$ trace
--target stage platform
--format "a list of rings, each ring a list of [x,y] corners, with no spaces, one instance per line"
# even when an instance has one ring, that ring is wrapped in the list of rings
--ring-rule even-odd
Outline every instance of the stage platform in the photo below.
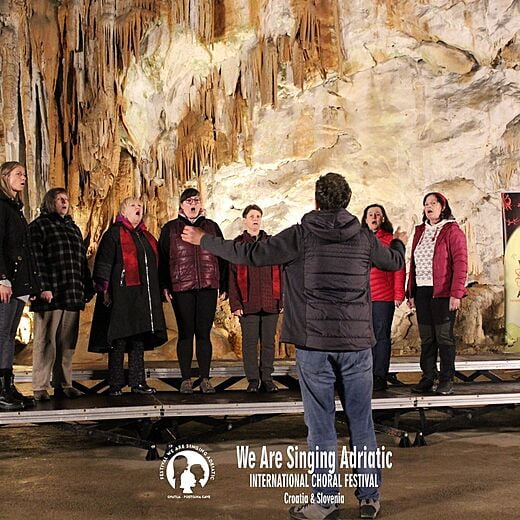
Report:
[[[273,378],[279,385],[280,391],[273,394],[245,392],[245,376],[241,361],[214,361],[210,374],[217,393],[206,395],[197,390],[197,367],[192,371],[195,382],[195,394],[183,395],[178,390],[182,379],[177,362],[161,362],[145,363],[148,381],[162,390],[151,396],[136,395],[126,392],[120,397],[108,396],[107,369],[101,365],[75,365],[73,373],[74,386],[87,393],[79,399],[51,399],[21,412],[0,412],[0,425],[42,424],[46,423],[92,435],[100,435],[108,440],[147,448],[152,459],[157,455],[153,437],[160,437],[170,444],[195,440],[181,437],[179,428],[192,420],[210,427],[208,434],[221,433],[249,423],[282,414],[302,414],[303,408],[294,361],[276,361]],[[443,396],[432,394],[419,395],[411,393],[411,384],[405,384],[398,379],[398,374],[418,374],[407,378],[409,383],[419,378],[420,368],[418,358],[397,358],[392,360],[389,379],[392,383],[387,391],[374,393],[372,404],[378,431],[400,438],[400,446],[410,446],[409,432],[400,429],[403,417],[417,412],[421,424],[413,430],[416,434],[414,446],[425,444],[424,436],[454,423],[462,417],[467,424],[472,418],[498,408],[514,407],[520,404],[520,358],[509,355],[489,355],[484,356],[458,357],[456,363],[457,382],[453,395]],[[16,383],[31,382],[31,367],[19,367],[15,368]],[[432,421],[429,417],[434,410],[450,418],[441,425],[438,419]],[[137,429],[137,435],[120,435],[121,424]],[[342,420],[341,403],[337,398],[338,419]]]
[[[15,424],[83,421],[95,421],[142,418],[157,419],[168,417],[233,416],[298,413],[303,413],[303,405],[298,391],[286,389],[273,394],[249,394],[244,391],[230,390],[210,395],[195,393],[191,395],[184,395],[174,391],[160,392],[152,396],[144,396],[125,393],[120,397],[111,397],[107,395],[90,395],[77,399],[54,399],[44,402],[38,402],[34,408],[16,412],[1,412],[0,417],[0,424]],[[403,410],[454,407],[471,407],[493,405],[520,404],[520,380],[509,383],[462,383],[455,385],[454,395],[442,396],[431,394],[420,395],[412,394],[408,386],[398,387],[390,387],[387,391],[374,394],[372,402],[374,411],[383,410]],[[338,411],[342,410],[339,398],[336,403]]]
[[[474,373],[478,372],[483,373],[487,371],[520,370],[520,356],[516,354],[489,354],[474,356],[458,356],[456,360],[456,371],[458,376],[466,372]],[[174,379],[180,379],[181,375],[179,366],[176,361],[145,362],[146,374],[147,378],[163,380]],[[101,381],[107,378],[108,372],[105,364],[95,363],[97,364],[75,364],[73,370],[73,380],[78,382],[87,381]],[[244,372],[242,361],[213,361],[209,377],[216,378],[244,378]],[[418,357],[396,357],[391,360],[389,373],[393,374],[416,373],[421,373]],[[274,366],[274,377],[297,377],[295,362],[290,360],[281,361],[277,360]],[[15,373],[15,379],[17,383],[30,383],[32,379],[32,367],[18,365],[14,367]],[[461,377],[464,382],[472,374]],[[193,377],[197,377],[197,371],[195,367]]]

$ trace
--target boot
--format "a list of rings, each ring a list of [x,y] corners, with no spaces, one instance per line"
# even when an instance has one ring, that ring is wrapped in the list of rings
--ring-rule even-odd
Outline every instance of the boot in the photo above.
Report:
[[[25,396],[20,392],[18,390],[14,384],[14,375],[11,369],[8,374],[10,378],[10,389],[13,396],[19,401],[21,401],[26,408],[35,406],[35,400],[33,396]]]
[[[18,400],[12,393],[11,389],[12,377],[8,369],[3,369],[5,370],[0,370],[0,411],[17,411],[25,409],[22,401]]]

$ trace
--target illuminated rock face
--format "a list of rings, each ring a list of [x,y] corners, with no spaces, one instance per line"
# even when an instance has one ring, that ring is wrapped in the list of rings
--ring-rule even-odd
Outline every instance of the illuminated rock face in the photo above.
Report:
[[[344,174],[354,190],[350,210],[359,217],[364,207],[373,201],[384,204],[394,225],[413,233],[413,226],[420,222],[422,195],[431,190],[444,192],[467,235],[470,253],[470,280],[480,284],[472,290],[472,307],[481,308],[479,326],[460,319],[460,335],[464,342],[484,345],[501,325],[500,287],[503,283],[500,190],[520,190],[520,8],[518,2],[499,0],[490,2],[447,0],[134,0],[120,2],[68,0],[64,2],[11,0],[0,5],[1,83],[0,161],[24,157],[31,175],[28,201],[32,216],[46,188],[63,183],[70,189],[75,218],[89,237],[92,253],[122,198],[136,192],[146,201],[149,227],[154,232],[176,213],[179,191],[187,185],[199,185],[208,214],[221,224],[226,237],[234,237],[241,229],[240,213],[247,204],[257,202],[265,211],[265,229],[272,233],[298,221],[303,213],[313,209],[313,186],[318,175],[332,170]],[[403,345],[417,344],[416,335],[406,334],[408,317],[401,309],[393,326]]]

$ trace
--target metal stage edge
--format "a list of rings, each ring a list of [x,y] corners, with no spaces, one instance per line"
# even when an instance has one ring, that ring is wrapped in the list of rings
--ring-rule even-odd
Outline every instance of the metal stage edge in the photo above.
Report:
[[[176,399],[177,393],[163,392],[170,395],[170,399],[161,399],[161,393],[155,395],[156,404],[138,404],[129,406],[116,404],[118,398],[114,398],[114,406],[81,406],[81,399],[75,400],[73,408],[70,404],[67,408],[53,409],[29,409],[21,411],[0,413],[0,424],[5,425],[83,421],[96,421],[130,419],[157,419],[171,417],[232,416],[303,413],[303,403],[298,396],[288,396],[284,399],[238,402],[219,399],[212,402],[172,403],[171,394]],[[514,385],[517,390],[506,393],[477,392],[444,396],[432,395],[402,395],[394,397],[374,397],[372,401],[373,410],[412,410],[453,407],[476,407],[494,405],[520,404],[520,383]],[[336,410],[341,411],[340,400],[336,399]],[[283,390],[278,394],[289,393],[295,393]],[[106,403],[106,397],[102,400]]]
[[[501,370],[520,370],[520,358],[510,358],[500,355],[498,359],[456,359],[455,368],[457,372]],[[210,377],[244,377],[244,371],[241,360],[216,364],[211,367]],[[177,362],[165,362],[166,366],[146,366],[146,377],[159,379],[180,377],[180,369]],[[73,381],[101,380],[107,375],[108,371],[106,367],[97,368],[73,368]],[[419,361],[411,360],[391,360],[389,374],[410,373],[421,373]],[[276,361],[274,367],[274,376],[296,376],[295,361]],[[30,383],[32,379],[32,367],[15,366],[15,378],[17,383]]]

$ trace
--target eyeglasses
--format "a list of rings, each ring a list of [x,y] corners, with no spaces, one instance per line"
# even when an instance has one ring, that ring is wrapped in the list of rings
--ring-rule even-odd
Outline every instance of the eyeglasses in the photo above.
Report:
[[[184,203],[193,204],[199,204],[201,201],[201,199],[197,197],[192,197],[185,199]]]

